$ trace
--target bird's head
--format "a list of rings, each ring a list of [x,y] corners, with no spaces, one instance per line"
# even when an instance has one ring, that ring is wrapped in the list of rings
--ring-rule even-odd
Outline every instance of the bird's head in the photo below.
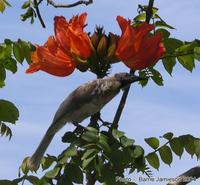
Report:
[[[114,77],[122,84],[122,88],[127,86],[128,85],[137,81],[144,80],[144,79],[140,77],[133,74],[125,73],[116,73]]]

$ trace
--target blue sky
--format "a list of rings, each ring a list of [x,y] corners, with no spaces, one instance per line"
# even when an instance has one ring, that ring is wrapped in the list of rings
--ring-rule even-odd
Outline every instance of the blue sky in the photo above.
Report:
[[[0,138],[0,179],[9,178],[14,178],[17,176],[18,168],[25,156],[31,155],[37,146],[46,130],[50,124],[54,114],[62,100],[75,88],[81,84],[96,77],[89,73],[81,73],[77,71],[69,77],[63,78],[54,77],[42,72],[39,72],[32,75],[26,75],[25,71],[28,65],[24,64],[23,66],[19,66],[19,72],[14,75],[7,73],[6,87],[0,90],[0,98],[9,100],[15,103],[20,111],[20,118],[16,126],[12,127],[14,135],[11,141],[5,138]],[[190,134],[199,137],[200,123],[199,109],[200,101],[199,97],[200,91],[199,81],[200,75],[200,66],[197,62],[196,68],[192,74],[177,65],[172,78],[162,70],[162,65],[157,65],[161,70],[164,77],[164,87],[158,87],[151,82],[146,88],[142,88],[136,84],[132,86],[120,125],[120,129],[126,132],[129,137],[133,138],[146,149],[150,151],[142,139],[151,136],[160,136],[166,132],[171,131],[177,135]],[[115,20],[117,15],[121,15],[128,18],[133,18],[136,14],[137,4],[147,4],[147,0],[109,0],[95,0],[91,7],[80,6],[73,9],[55,9],[45,6],[45,11],[41,10],[48,29],[42,29],[37,19],[35,25],[30,25],[29,22],[20,22],[19,17],[22,12],[20,8],[23,1],[19,0],[12,3],[13,8],[8,8],[3,15],[0,15],[1,28],[0,31],[0,43],[6,38],[16,40],[19,38],[30,41],[33,43],[43,44],[46,40],[48,36],[53,34],[53,17],[56,15],[62,15],[68,18],[72,15],[86,11],[88,12],[88,25],[87,30],[92,32],[96,24],[104,26],[107,32],[110,31],[117,33],[121,32]],[[183,40],[192,40],[196,38],[200,38],[200,21],[199,12],[200,4],[199,0],[187,1],[189,0],[164,0],[160,1],[156,0],[155,5],[160,9],[159,14],[169,23],[177,29],[173,31],[173,36]],[[186,153],[180,161],[175,155],[173,164],[169,167],[163,164],[159,171],[154,171],[155,177],[174,177],[199,163],[195,159],[191,159]],[[48,149],[47,153],[53,154],[57,154],[63,150],[65,146],[61,143],[60,138],[64,132],[74,127],[67,125],[56,136]],[[104,120],[112,120],[114,113],[120,98],[119,94],[111,103],[104,108],[103,113]],[[121,71],[128,71],[128,69],[121,64],[117,64],[112,70],[112,74]],[[137,180],[140,175],[130,176]],[[196,181],[190,185],[198,185]],[[138,183],[143,185],[148,183]],[[164,183],[155,183],[159,185]]]

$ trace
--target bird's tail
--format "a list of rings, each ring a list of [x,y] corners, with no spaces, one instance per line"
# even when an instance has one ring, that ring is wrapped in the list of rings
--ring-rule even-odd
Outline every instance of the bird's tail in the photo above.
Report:
[[[44,154],[52,140],[55,134],[55,132],[51,133],[49,128],[48,130],[43,138],[35,152],[29,160],[28,163],[28,168],[31,170],[37,170],[39,168],[40,162]]]

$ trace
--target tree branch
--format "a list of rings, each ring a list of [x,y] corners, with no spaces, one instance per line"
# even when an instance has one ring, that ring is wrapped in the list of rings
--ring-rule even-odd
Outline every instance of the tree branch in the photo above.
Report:
[[[197,167],[192,168],[189,170],[185,172],[176,178],[177,179],[167,184],[168,185],[184,185],[188,184],[193,181],[199,178],[200,178],[200,166],[195,166]]]
[[[118,124],[123,110],[126,102],[126,98],[127,99],[130,88],[130,84],[124,91],[124,92],[121,99],[117,110],[113,121],[112,128],[118,128]],[[153,8],[154,0],[149,0],[148,9],[147,7],[146,14],[146,22],[149,23],[151,18],[153,14],[153,10],[152,10]],[[134,72],[132,71],[131,71],[132,73]]]
[[[38,18],[43,28],[46,28],[45,24],[40,13],[39,7],[38,6],[40,2],[41,4],[41,2],[40,0],[38,4],[37,0],[34,0],[34,5],[36,12]]]
[[[54,0],[47,0],[48,4],[49,4],[56,8],[69,8],[77,6],[83,4],[87,6],[88,5],[93,3],[93,0],[87,0],[89,1],[81,0],[74,3],[68,4],[55,3]]]

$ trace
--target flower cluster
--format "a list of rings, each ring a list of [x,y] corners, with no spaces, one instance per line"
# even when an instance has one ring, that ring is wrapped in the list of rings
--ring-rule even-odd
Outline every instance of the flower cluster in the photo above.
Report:
[[[43,46],[36,46],[36,51],[32,53],[32,62],[26,72],[31,73],[41,70],[53,75],[60,76],[69,76],[76,68],[80,69],[80,66],[88,66],[88,63],[97,62],[96,60],[102,60],[112,63],[114,61],[121,61],[128,67],[133,70],[141,70],[155,64],[162,56],[165,52],[165,48],[161,41],[162,39],[162,33],[157,33],[151,36],[150,31],[154,30],[154,26],[145,22],[135,27],[131,24],[130,20],[127,20],[120,16],[117,17],[117,21],[122,31],[121,37],[111,33],[107,36],[104,34],[99,34],[96,32],[90,37],[84,30],[87,14],[88,13],[83,13],[83,14],[72,17],[69,22],[62,16],[54,18],[54,27],[55,37],[51,35]]]

